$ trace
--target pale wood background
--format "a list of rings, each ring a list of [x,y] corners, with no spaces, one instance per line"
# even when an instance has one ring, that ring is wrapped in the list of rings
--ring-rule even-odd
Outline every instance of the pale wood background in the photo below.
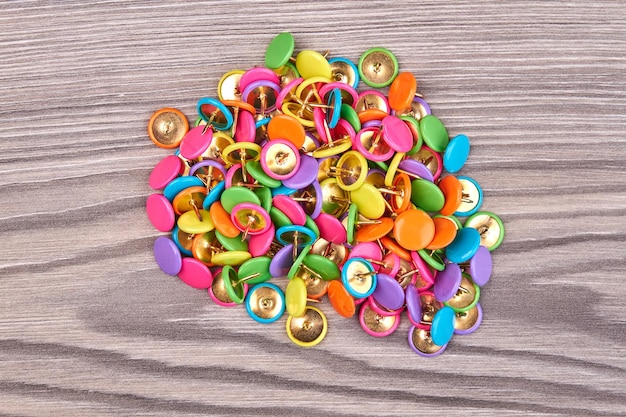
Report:
[[[438,415],[549,416],[626,415],[626,221],[626,5],[623,1],[405,2],[172,2],[3,1],[0,5],[0,410],[2,416],[249,416]],[[250,320],[243,308],[227,309],[213,304],[204,291],[194,290],[159,271],[152,257],[152,243],[157,235],[144,214],[150,169],[168,152],[154,147],[145,133],[150,113],[165,106],[179,107],[193,120],[195,103],[200,96],[215,96],[218,78],[227,70],[262,65],[265,45],[283,29],[295,33],[298,49],[326,50],[355,60],[370,46],[386,46],[396,53],[403,70],[412,70],[433,109],[453,134],[465,133],[472,139],[472,154],[462,173],[476,178],[485,189],[485,209],[498,213],[506,223],[507,240],[494,254],[495,271],[480,300],[486,313],[482,327],[471,336],[455,336],[445,354],[433,360],[415,356],[406,344],[407,321],[389,338],[378,340],[361,331],[356,320],[341,319],[325,305],[331,327],[324,343],[307,351],[293,345],[284,334],[285,319],[266,327]]]

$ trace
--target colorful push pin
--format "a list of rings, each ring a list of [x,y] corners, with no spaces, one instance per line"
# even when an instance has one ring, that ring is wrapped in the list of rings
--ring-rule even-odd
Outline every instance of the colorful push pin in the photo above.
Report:
[[[444,204],[439,211],[441,215],[447,216],[451,215],[458,210],[463,198],[463,188],[461,182],[453,175],[449,175],[442,178],[437,185],[443,193],[444,199]]]
[[[286,331],[289,338],[292,342],[302,347],[312,347],[320,343],[326,336],[328,323],[325,316],[320,310],[314,307],[307,306],[304,314],[298,317],[289,316],[286,323]]]
[[[425,261],[428,266],[438,271],[444,271],[446,263],[445,260],[445,255],[443,250],[429,250],[423,249],[417,251],[419,257]]]
[[[289,280],[285,291],[286,309],[289,315],[295,317],[300,317],[305,313],[307,305],[307,288],[304,279],[296,276]]]
[[[208,267],[198,260],[193,258],[182,258],[182,263],[180,271],[178,273],[178,277],[186,284],[194,288],[201,289],[206,289],[210,287],[212,283],[213,277]]]
[[[260,146],[255,143],[245,142],[240,142],[227,146],[222,152],[222,158],[228,163],[232,165],[241,164],[243,181],[247,183],[246,164],[251,161],[258,161],[262,150]]]
[[[352,191],[350,195],[353,203],[357,205],[359,213],[370,219],[380,219],[384,214],[386,209],[391,208],[380,192],[372,185],[364,182],[359,188]]]
[[[444,306],[434,315],[430,331],[432,340],[436,345],[443,346],[449,342],[454,332],[455,313],[453,309],[447,306]]]
[[[464,335],[472,333],[477,330],[480,325],[482,321],[483,315],[482,309],[479,302],[474,307],[464,312],[456,312],[454,327],[455,328],[454,333],[457,334]]]
[[[230,136],[236,139],[237,142],[254,142],[256,137],[256,121],[254,115],[256,114],[256,110],[252,105],[240,100],[225,100],[221,102],[228,107],[232,111],[233,119],[233,123],[230,130]]]
[[[361,187],[365,182],[368,170],[366,160],[362,155],[355,151],[349,151],[343,154],[335,166],[331,166],[327,174],[332,177],[336,177],[338,185],[346,191],[353,191]]]
[[[244,239],[243,241],[240,235],[233,237],[228,237],[222,234],[218,230],[214,230],[215,235],[217,239],[224,248],[228,251],[243,251],[248,252],[248,241]]]
[[[447,301],[455,295],[461,286],[462,274],[461,268],[456,263],[449,263],[445,265],[444,270],[438,273],[433,287],[433,292],[437,300],[441,302]]]
[[[466,262],[475,254],[481,244],[481,236],[480,231],[471,227],[463,227],[458,231],[454,240],[446,247],[445,252],[447,259],[451,262],[459,264]]]
[[[410,207],[411,203],[412,189],[411,181],[408,175],[403,173],[401,173],[395,176],[395,177],[389,186],[381,186],[377,187],[379,193],[390,196],[390,204],[386,204],[391,211],[397,214],[406,210]]]
[[[330,130],[328,123],[326,120],[324,112],[319,108],[315,108],[313,112],[314,120],[315,120],[314,125],[321,139],[326,142],[324,145],[313,151],[312,156],[316,158],[325,158],[340,154],[349,150],[352,146],[352,141],[350,136],[345,134],[340,137],[334,137]]]
[[[433,318],[436,312],[444,306],[441,302],[437,301],[433,293],[429,291],[424,291],[419,293],[420,300],[420,304],[422,307],[422,316],[418,327],[429,329]]]
[[[297,258],[297,247],[294,252],[294,245],[291,244],[284,246],[277,251],[272,258],[269,268],[270,274],[274,277],[278,278],[287,276],[288,272],[293,264],[294,259]]]
[[[216,201],[210,206],[209,213],[214,224],[217,232],[224,236],[228,238],[235,238],[240,235],[240,231],[234,224],[231,220],[229,213],[225,210],[219,201]]]
[[[211,191],[207,195],[204,200],[203,204],[203,208],[206,210],[210,208],[213,203],[220,201],[223,193],[225,189],[225,181],[220,181],[212,187]],[[236,188],[235,186],[230,188]],[[222,204],[223,208],[224,206],[223,202]],[[242,187],[236,187],[239,188],[244,188]]]
[[[214,254],[220,253],[225,250],[215,236],[215,233],[211,231],[203,234],[192,235],[191,242],[190,252],[193,257],[208,266],[213,266],[212,259]]]
[[[407,313],[409,320],[413,326],[418,326],[421,320],[422,316],[422,308],[418,291],[417,287],[414,285],[408,285],[405,289],[405,298]]]
[[[226,164],[222,157],[225,148],[235,143],[233,139],[228,135],[223,132],[214,132],[213,137],[208,149],[200,156],[204,160],[208,159],[216,161],[221,163]]]
[[[173,207],[166,197],[160,194],[152,194],[147,198],[146,205],[146,210],[149,220],[156,229],[162,232],[168,232],[173,229],[175,222],[175,215]]]
[[[152,142],[159,147],[167,149],[172,149],[178,147],[183,138],[187,133],[189,129],[189,124],[186,117],[180,110],[172,108],[163,108],[155,112],[151,117],[148,123],[148,134]]]
[[[361,123],[364,123],[373,120],[382,120],[386,115],[390,114],[391,109],[388,101],[384,94],[375,90],[366,90],[359,94],[357,102],[354,107],[359,116]],[[380,117],[366,118],[361,120],[363,114],[370,111],[375,111],[372,115],[378,114]]]
[[[445,203],[445,198],[441,189],[435,184],[426,180],[418,180],[412,180],[411,187],[412,192],[411,197],[412,203],[417,207],[427,212],[437,212],[441,210]]]
[[[429,215],[420,209],[408,209],[398,215],[395,221],[393,232],[397,242],[403,248],[410,251],[415,251],[425,248],[432,240],[435,233],[435,229],[433,221]]]
[[[174,155],[169,155],[162,159],[153,169],[149,178],[149,186],[154,189],[157,190],[163,189],[169,182],[178,177],[183,173],[184,167],[181,158]]]
[[[377,275],[377,284],[375,289],[371,296],[379,305],[389,310],[398,310],[405,304],[405,294],[404,290],[393,276],[379,272]]]
[[[280,114],[271,118],[267,126],[267,133],[269,140],[282,139],[289,141],[299,150],[303,145],[305,140],[305,131],[303,126],[297,119],[286,114]]]
[[[273,197],[273,205],[282,212],[288,217],[292,224],[300,226],[304,226],[306,221],[306,214],[304,210],[297,201],[293,200],[290,196],[284,195],[277,195]]]
[[[332,75],[331,67],[324,55],[312,50],[303,50],[297,54],[295,65],[301,77],[305,79],[309,79],[315,77],[323,77],[326,79],[331,79]]]
[[[382,138],[383,129],[376,127],[368,127],[366,128],[362,128],[356,135],[354,142],[354,148],[366,157],[369,161],[376,161],[380,162],[389,160],[393,155],[393,150]]]
[[[246,277],[242,278],[239,278],[237,272],[229,264],[223,267],[221,276],[224,283],[224,287],[230,299],[237,304],[242,304],[247,292],[247,286],[244,285]]]
[[[336,244],[328,241],[322,238],[318,238],[314,243],[311,251],[312,254],[320,255],[338,265],[343,265],[348,255],[348,249],[342,244]]]
[[[276,100],[281,88],[279,84],[268,80],[260,80],[249,83],[242,91],[242,100],[254,107],[256,113],[263,116],[275,110],[276,106]]]
[[[252,235],[257,235],[267,231],[271,222],[269,214],[259,205],[245,202],[234,206],[230,214],[232,223],[242,232],[241,241],[245,240],[249,234]]]
[[[392,315],[383,315],[375,311],[371,306],[371,301],[368,300],[363,303],[359,313],[359,321],[364,331],[370,335],[376,337],[386,337],[393,333],[398,327],[400,323],[400,314]]]
[[[337,82],[341,82],[351,86],[356,89],[358,86],[360,79],[357,66],[353,62],[348,59],[340,57],[335,57],[328,60],[331,68],[331,79]]]
[[[351,201],[348,197],[348,193],[338,185],[336,178],[327,178],[319,184],[322,192],[322,212],[338,217],[345,213],[348,208]]]
[[[283,226],[276,230],[276,236],[279,242],[285,245],[293,244],[293,258],[297,258],[297,252],[299,248],[312,244],[316,238],[315,234],[308,228],[301,226],[290,225],[288,226]]]
[[[352,242],[356,239],[360,242],[372,242],[384,236],[392,230],[393,226],[393,220],[386,218],[373,219],[359,218],[359,207],[356,203],[352,203],[349,208],[347,218],[346,237],[348,242]]]
[[[194,211],[199,221],[202,221],[202,217],[200,210],[202,209],[204,200],[207,194],[206,188],[202,186],[190,187],[183,190],[173,199],[172,204],[174,211],[178,216],[188,211]]]
[[[238,271],[238,276],[250,285],[253,285],[263,283],[271,279],[271,275],[269,271],[271,260],[268,256],[260,256],[249,259],[240,265]]]
[[[293,279],[304,266],[303,261],[306,255],[311,251],[312,245],[305,245],[302,249],[293,260],[293,262],[288,271],[287,276],[288,279]]]
[[[414,352],[421,356],[428,357],[432,357],[437,356],[444,352],[447,346],[447,345],[440,346],[433,342],[430,331],[414,326],[409,329],[408,338],[409,345]]]
[[[413,135],[410,129],[406,123],[397,116],[388,115],[382,121],[381,126],[382,138],[390,148],[397,152],[402,152],[400,153],[408,152],[413,146]]]
[[[426,166],[431,173],[433,178],[433,182],[438,179],[443,169],[443,164],[442,160],[441,155],[430,148],[424,144],[419,151],[413,154],[408,155],[408,159],[411,159],[421,163]]]
[[[179,216],[177,222],[179,229],[187,233],[194,234],[202,234],[214,230],[215,226],[208,211],[203,209],[198,209],[196,210],[188,211]]]
[[[358,61],[358,69],[361,79],[368,85],[375,88],[380,88],[385,87],[392,83],[398,73],[398,63],[394,54],[386,48],[378,47],[368,49],[363,54]]]
[[[468,158],[470,150],[470,142],[467,136],[463,134],[460,134],[451,139],[448,144],[442,157],[444,168],[451,174],[455,173],[461,170]]]
[[[309,253],[303,258],[302,266],[307,272],[326,281],[334,280],[339,278],[341,274],[338,265],[330,259],[322,255]]]
[[[466,219],[464,226],[469,227],[477,230],[480,235],[480,245],[485,247],[490,251],[497,249],[501,244],[504,238],[504,226],[501,219],[493,213],[485,211],[478,211]]]
[[[182,258],[180,250],[174,241],[164,236],[160,236],[155,241],[153,249],[155,259],[160,269],[167,274],[172,275],[177,275],[180,271],[182,267]]]
[[[179,228],[175,226],[172,232],[172,239],[182,254],[188,256],[193,256],[191,251],[194,235],[183,232]]]
[[[198,114],[206,124],[204,129],[213,131],[216,130],[224,131],[230,129],[233,123],[233,117],[227,107],[218,100],[210,97],[204,97],[199,100],[196,107]]]
[[[391,108],[398,114],[402,114],[410,110],[417,90],[417,82],[413,74],[409,72],[400,72],[390,85],[389,90],[389,103]]]
[[[347,318],[354,316],[356,309],[355,299],[351,296],[339,280],[333,280],[328,283],[328,289],[327,291],[330,304],[340,316]]]
[[[432,114],[430,107],[422,95],[418,96],[416,92],[416,96],[414,97],[410,112],[406,113],[407,114],[419,121],[426,115]]]
[[[456,222],[448,216],[437,215],[432,218],[435,229],[435,233],[431,242],[427,245],[425,249],[430,250],[438,250],[446,248],[455,238],[459,228]]]
[[[424,290],[429,288],[432,286],[433,282],[424,278],[419,268],[414,261],[408,261],[404,259],[400,259],[400,266],[397,273],[395,277],[397,281],[398,281],[402,288],[406,288],[408,286],[412,284],[419,290]]]
[[[252,255],[247,251],[235,250],[227,250],[222,252],[214,254],[211,260],[212,264],[218,266],[238,266],[247,261],[251,259]]]
[[[268,82],[276,84],[280,84],[280,80],[278,74],[274,71],[268,68],[260,67],[255,67],[244,72],[241,77],[239,83],[239,89],[243,92],[250,85],[256,82]]]
[[[347,291],[355,298],[365,298],[371,295],[374,290],[375,290],[377,281],[377,274],[370,262],[362,258],[352,258],[347,260],[343,267],[341,274],[342,278],[342,282]]]
[[[208,290],[208,293],[211,299],[217,304],[224,307],[231,307],[237,305],[241,303],[237,303],[231,299],[228,291],[226,290],[225,281],[222,277],[223,270],[218,270],[215,275],[211,285]],[[243,285],[243,290],[244,294],[247,293],[248,286],[245,282]],[[232,268],[227,271],[232,275]]]
[[[322,190],[320,185],[316,180],[306,188],[301,189],[292,195],[291,198],[302,206],[306,214],[312,218],[316,218],[322,210],[322,205],[323,201],[322,196]]]
[[[358,100],[358,93],[354,87],[342,82],[333,81],[322,86],[319,91],[320,96],[323,98],[323,102],[328,103],[329,108],[333,109],[333,111],[338,112],[338,116],[334,116],[327,119],[330,120],[335,117],[339,117],[344,118],[340,115],[343,111],[344,104],[351,108]],[[331,98],[331,93],[333,92],[341,94],[341,99],[338,103],[335,98]],[[329,120],[329,126],[333,126]]]
[[[163,190],[163,195],[168,201],[172,202],[175,196],[185,189],[191,187],[196,186],[200,186],[204,185],[200,179],[194,176],[182,176],[176,178],[169,183]]]
[[[241,78],[245,71],[241,70],[231,70],[222,75],[218,83],[217,89],[218,97],[221,101],[226,100],[236,100],[240,99],[241,93],[239,89],[239,83]]]
[[[287,32],[282,32],[274,37],[267,47],[265,53],[265,63],[266,67],[274,70],[283,67],[289,60],[293,54],[295,46],[295,41],[293,35]]]
[[[480,287],[474,284],[468,274],[462,274],[462,279],[458,289],[452,298],[451,298],[444,303],[446,306],[450,306],[455,312],[462,312],[467,311],[475,306],[480,297]]]
[[[246,309],[249,315],[256,321],[262,323],[271,323],[279,319],[283,314],[285,310],[285,297],[281,289],[275,285],[270,283],[261,283],[253,287],[248,293],[246,299]]]
[[[259,197],[254,192],[247,188],[239,186],[233,186],[221,192],[220,201],[224,209],[229,213],[231,213],[233,209],[237,204],[244,203],[249,203],[257,205],[260,205],[261,202]],[[206,197],[210,199],[210,194]]]
[[[306,188],[313,183],[317,181],[317,173],[319,169],[319,165],[316,159],[307,155],[301,155],[300,160],[300,166],[292,177],[283,180],[283,184],[287,187],[298,190]]]
[[[190,170],[189,175],[198,177],[206,187],[208,193],[220,182],[224,180],[226,175],[226,171],[223,166],[223,165],[216,161],[210,160],[205,160],[195,163]]]
[[[447,130],[441,121],[436,117],[432,115],[427,115],[420,120],[420,134],[426,145],[436,152],[444,152],[449,143],[449,139]]]
[[[262,166],[266,174],[275,179],[280,180],[288,179],[296,174],[300,164],[300,155],[298,150],[291,142],[281,139],[276,139],[269,142],[262,148],[260,160]]]
[[[467,262],[459,265],[463,271],[469,274],[475,284],[482,287],[489,281],[492,271],[492,257],[490,252],[485,246],[480,246],[472,258]]]
[[[454,215],[460,217],[467,217],[472,215],[478,211],[482,205],[483,195],[482,189],[478,183],[472,178],[463,176],[459,176],[458,179],[462,186],[462,196],[461,203]]]

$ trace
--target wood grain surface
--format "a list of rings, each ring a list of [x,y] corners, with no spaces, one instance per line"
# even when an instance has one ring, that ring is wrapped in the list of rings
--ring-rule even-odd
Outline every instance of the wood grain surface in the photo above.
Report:
[[[587,416],[626,415],[626,40],[626,5],[623,1],[349,2],[223,1],[219,2],[0,1],[0,414],[4,416],[415,416],[419,415],[502,416]],[[216,95],[217,80],[228,70],[263,64],[265,46],[280,30],[294,33],[297,49],[314,49],[356,60],[368,47],[384,46],[396,53],[402,70],[413,71],[431,107],[452,134],[466,133],[472,140],[471,158],[461,172],[478,180],[485,192],[484,208],[500,215],[507,229],[506,241],[494,254],[494,274],[480,296],[485,315],[481,329],[468,336],[455,336],[444,354],[431,360],[415,355],[407,345],[408,320],[392,336],[379,340],[363,333],[356,320],[342,319],[325,304],[329,325],[328,337],[314,349],[299,349],[285,336],[285,317],[271,325],[256,324],[242,308],[219,308],[206,295],[161,272],[153,259],[152,244],[158,235],[144,214],[150,170],[168,151],[154,147],[145,131],[150,114],[162,107],[179,107],[192,121],[198,98]]]

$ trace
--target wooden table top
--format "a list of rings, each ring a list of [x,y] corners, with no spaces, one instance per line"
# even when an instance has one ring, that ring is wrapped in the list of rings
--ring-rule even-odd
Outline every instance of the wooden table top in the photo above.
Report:
[[[0,208],[0,415],[7,416],[366,416],[467,415],[478,416],[579,416],[626,415],[626,261],[626,9],[620,1],[575,2],[563,2],[347,2],[281,2],[263,1],[181,2],[5,1],[0,3]],[[224,72],[263,64],[265,45],[281,30],[294,33],[297,50],[312,49],[355,60],[368,48],[381,45],[395,52],[402,70],[413,72],[432,109],[453,136],[464,132],[472,141],[471,155],[461,174],[475,178],[484,189],[484,208],[501,216],[507,237],[494,256],[493,277],[480,294],[485,320],[474,334],[454,337],[443,355],[429,359],[415,355],[407,345],[408,319],[390,337],[378,339],[363,333],[355,319],[341,319],[326,302],[319,307],[328,315],[328,337],[316,348],[300,349],[285,336],[285,318],[265,326],[250,320],[244,308],[222,308],[203,292],[159,271],[151,249],[157,235],[145,214],[149,172],[169,151],[155,147],[146,134],[147,119],[160,107],[177,107],[192,121],[199,97],[216,96],[216,84]]]

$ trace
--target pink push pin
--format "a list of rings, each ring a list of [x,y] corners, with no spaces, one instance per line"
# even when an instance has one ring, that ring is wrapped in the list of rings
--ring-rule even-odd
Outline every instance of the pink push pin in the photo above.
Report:
[[[341,90],[349,95],[353,99],[346,102],[353,107],[355,106],[358,100],[358,94],[356,90],[351,86],[345,83],[341,82],[332,82],[323,85],[319,90],[319,95],[325,99],[326,94],[330,92],[336,88]],[[342,92],[342,98],[344,95]]]
[[[162,189],[171,181],[182,174],[184,168],[182,160],[178,156],[170,155],[164,158],[155,166],[150,175],[149,180],[149,186],[154,189]]]
[[[320,141],[324,143],[328,143],[330,137],[332,141],[332,134],[330,130],[326,121],[325,114],[322,108],[317,107],[313,109],[313,116],[314,122]]]
[[[372,108],[377,108],[390,115],[391,108],[389,104],[388,100],[386,96],[380,92],[375,90],[365,90],[359,94],[359,99],[357,103],[360,102],[365,110]],[[372,102],[376,102],[376,104],[372,104]]]
[[[275,232],[275,228],[273,224],[270,224],[270,226],[265,232],[255,235],[251,235],[248,242],[248,250],[253,257],[257,257],[262,256],[267,254],[270,249],[271,245],[273,241]]]
[[[273,71],[267,68],[257,67],[258,68],[253,68],[245,72],[241,77],[239,81],[239,91],[243,91],[251,84],[255,82],[263,81],[267,81],[271,82],[275,84],[280,84],[280,80],[277,74]]]
[[[243,110],[239,110],[234,138],[236,142],[255,142],[256,136],[256,124],[255,119],[253,114],[248,111],[241,109]]]
[[[394,154],[394,150],[382,139],[383,125],[381,125],[381,128],[373,127],[363,128],[357,133],[353,143],[353,148],[357,150],[369,160],[377,162],[383,162],[389,160]]]
[[[284,86],[279,93],[276,98],[276,106],[278,109],[282,109],[283,102],[288,98],[297,98],[295,95],[295,89],[305,80],[302,78],[296,78]]]
[[[389,146],[391,148],[397,152],[408,152],[413,146],[413,136],[409,127],[403,120],[395,116],[385,116],[381,123],[384,127],[382,135],[383,139]]]
[[[195,258],[186,257],[182,259],[182,266],[177,276],[186,284],[194,288],[201,289],[205,289],[211,287],[213,277],[208,267],[204,264]]]
[[[400,315],[385,316],[378,313],[371,308],[371,301],[368,299],[361,308],[359,314],[359,321],[364,331],[370,335],[376,337],[386,337],[393,333],[398,327],[400,323]]]
[[[390,275],[390,276],[395,277],[399,271],[400,265],[400,259],[398,255],[392,252],[390,252],[384,256],[382,260],[381,266],[379,272]]]
[[[304,226],[306,221],[306,215],[302,206],[295,201],[287,195],[277,195],[272,198],[273,205],[281,211],[290,219],[293,224],[300,226]]]
[[[320,231],[320,237],[330,242],[337,244],[342,244],[346,242],[347,238],[346,230],[337,218],[327,213],[320,213],[314,220]]]
[[[173,229],[175,222],[175,214],[172,206],[168,199],[161,194],[151,194],[146,201],[146,211],[150,221],[156,229],[162,232],[168,232]]]
[[[187,159],[192,160],[197,158],[203,154],[209,147],[212,141],[213,134],[213,130],[210,125],[200,125],[188,131],[187,133],[183,138],[180,144],[180,155]]]
[[[248,235],[257,235],[267,231],[272,223],[269,214],[261,206],[251,203],[244,202],[235,205],[231,211],[231,220],[236,227],[243,233],[242,240],[245,240]]]
[[[263,169],[267,175],[274,179],[283,180],[293,177],[296,173],[300,165],[300,153],[292,143],[283,139],[274,139],[263,146],[261,153],[260,162]]]

